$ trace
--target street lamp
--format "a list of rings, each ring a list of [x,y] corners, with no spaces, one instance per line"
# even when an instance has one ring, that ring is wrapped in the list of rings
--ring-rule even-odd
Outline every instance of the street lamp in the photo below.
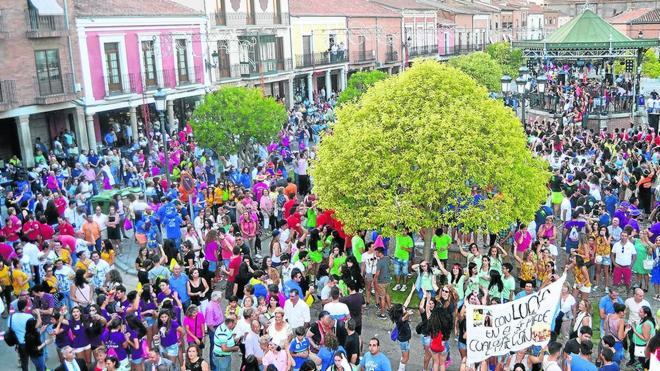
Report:
[[[643,31],[641,29],[638,34],[638,39],[642,39],[644,35]]]
[[[169,188],[170,185],[169,162],[169,157],[167,145],[166,132],[165,127],[166,125],[165,120],[165,116],[167,93],[163,89],[159,87],[156,93],[154,93],[154,99],[156,110],[159,115],[161,134],[163,142],[164,156],[165,163],[164,166],[164,172],[167,182]]]
[[[504,75],[501,79],[501,85],[503,94],[505,94],[506,95],[509,91],[510,93],[510,86],[512,79],[510,76],[506,75]]]
[[[541,96],[541,100],[542,106],[545,110],[546,107],[545,100],[545,91],[547,82],[547,78],[546,76],[542,74],[536,78],[537,88],[537,89]]]

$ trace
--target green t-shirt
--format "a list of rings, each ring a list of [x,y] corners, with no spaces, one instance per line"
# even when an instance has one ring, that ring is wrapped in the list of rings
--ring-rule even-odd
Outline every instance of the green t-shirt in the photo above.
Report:
[[[409,259],[410,253],[402,248],[408,248],[412,249],[414,247],[414,243],[411,237],[407,235],[403,236],[401,235],[396,236],[396,241],[394,257],[401,261],[408,261]]]
[[[306,223],[306,227],[309,228],[316,228],[317,224],[317,215],[315,209],[311,208],[308,208],[306,217],[307,217]]]
[[[502,277],[503,285],[502,298],[506,300],[510,300],[510,296],[511,292],[515,291],[515,280],[513,276],[509,276],[508,278],[504,277]]]
[[[362,254],[365,250],[365,245],[364,240],[358,235],[354,235],[356,236],[353,236],[351,241],[352,247],[352,252],[356,259],[358,263],[362,263]]]
[[[437,252],[438,258],[442,260],[448,259],[448,250],[449,246],[452,242],[451,237],[447,234],[443,234],[440,236],[434,235],[432,239],[432,243],[435,247]]]

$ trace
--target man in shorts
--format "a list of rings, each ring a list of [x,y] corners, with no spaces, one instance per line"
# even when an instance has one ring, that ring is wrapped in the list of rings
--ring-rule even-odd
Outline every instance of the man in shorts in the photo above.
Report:
[[[392,290],[404,292],[408,289],[406,283],[409,271],[408,266],[410,259],[410,255],[414,247],[414,242],[408,233],[410,233],[408,228],[404,228],[402,234],[397,235],[395,239],[394,266],[394,272],[396,284]]]
[[[376,250],[376,255],[378,259],[376,266],[376,272],[373,279],[377,300],[380,304],[380,312],[378,316],[380,318],[388,318],[385,312],[391,305],[391,299],[388,292],[388,289],[391,282],[390,267],[390,260],[388,256],[384,255],[384,248],[379,246]]]

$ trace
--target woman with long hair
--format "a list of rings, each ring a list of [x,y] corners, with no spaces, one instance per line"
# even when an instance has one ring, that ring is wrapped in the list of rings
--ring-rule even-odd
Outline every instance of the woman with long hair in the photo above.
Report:
[[[158,318],[154,326],[156,335],[154,337],[160,346],[160,351],[163,356],[171,361],[175,364],[178,364],[178,359],[180,348],[183,348],[183,340],[186,334],[184,330],[177,321],[172,318],[171,311],[162,309],[159,313]]]
[[[568,338],[571,339],[577,337],[581,328],[587,326],[592,328],[592,322],[591,311],[592,307],[589,301],[583,299],[579,299],[577,306],[577,310],[575,316],[575,320],[572,327]]]
[[[548,240],[550,244],[554,245],[558,236],[558,232],[556,227],[553,222],[554,222],[554,217],[550,215],[546,217],[545,223],[540,225],[537,234],[538,238],[544,238]]]
[[[309,233],[308,247],[309,255],[310,260],[312,263],[309,269],[312,275],[316,274],[319,265],[323,260],[323,243],[319,230],[316,228],[312,228]]]
[[[121,228],[120,226],[121,222],[121,218],[117,212],[115,206],[109,206],[109,212],[107,218],[107,233],[108,239],[112,242],[114,249],[119,251],[120,246],[121,234]]]
[[[604,226],[599,227],[595,242],[596,242],[596,252],[594,260],[595,264],[595,275],[594,279],[595,283],[594,289],[596,289],[602,280],[602,287],[608,287],[610,272],[610,267],[612,266],[611,255],[611,238],[607,227]]]
[[[575,277],[575,283],[573,295],[578,298],[578,295],[587,301],[591,292],[591,284],[587,267],[581,255],[576,255],[570,259],[570,263],[566,267],[567,271],[573,268],[574,279]]]
[[[187,283],[187,288],[188,294],[190,298],[191,304],[198,306],[204,301],[210,289],[209,285],[206,281],[200,274],[200,270],[197,268],[193,268],[190,272],[190,278]]]
[[[39,315],[37,315],[37,319],[32,318],[28,319],[25,325],[25,334],[24,336],[26,351],[29,357],[32,361],[37,371],[45,371],[46,367],[45,362],[46,362],[45,355],[43,348],[53,342],[52,338],[48,338],[45,342],[42,342],[41,337],[41,333],[39,329],[41,325],[41,319]]]
[[[504,286],[500,272],[496,270],[492,269],[490,272],[490,279],[489,283],[488,290],[489,299],[497,299],[499,303],[503,303],[505,299],[509,300],[503,296]]]
[[[478,272],[478,279],[480,288],[488,289],[491,277],[490,272],[491,272],[490,263],[490,256],[482,256],[481,260],[482,260],[481,266]]]
[[[340,276],[340,270],[342,266],[346,263],[347,256],[342,246],[334,244],[332,248],[332,252],[329,257],[330,274]]]
[[[204,335],[206,332],[206,324],[204,316],[196,305],[192,304],[186,310],[183,323],[186,334],[186,340],[188,345],[192,345],[203,346],[204,342]]]
[[[625,335],[625,315],[626,305],[617,302],[613,304],[614,312],[607,315],[603,322],[603,336],[611,335],[615,341],[614,348],[615,352],[613,360],[615,363],[619,364],[624,355],[623,342]]]
[[[350,255],[346,260],[346,265],[343,266],[341,270],[342,274],[341,277],[345,284],[349,287],[355,287],[357,291],[364,289],[365,285],[363,276],[361,272],[360,267],[355,256]]]
[[[91,361],[91,343],[87,333],[85,323],[88,318],[84,318],[80,307],[73,307],[71,310],[71,317],[69,320],[69,324],[70,328],[69,335],[71,339],[71,345],[73,348],[77,358],[82,360],[89,365]]]
[[[448,277],[449,281],[448,283],[453,286],[457,294],[458,305],[462,304],[466,290],[465,289],[465,275],[462,266],[458,263],[453,263],[452,267],[450,272],[445,269],[444,265],[440,264],[440,269],[444,275]]]
[[[108,263],[112,267],[114,264],[116,255],[115,248],[119,245],[117,241],[116,245],[113,241],[109,240],[111,239],[107,239],[103,241],[101,249],[100,258]]]
[[[647,306],[643,306],[639,311],[640,321],[634,325],[628,325],[628,331],[632,331],[632,342],[635,348],[634,353],[637,358],[637,362],[645,369],[648,369],[649,363],[646,358],[645,351],[649,342],[656,332],[656,324],[652,314],[651,309]]]
[[[412,312],[407,310],[407,308],[400,304],[395,304],[388,309],[388,315],[390,319],[394,324],[398,333],[397,340],[401,353],[399,369],[404,369],[409,360],[410,345],[409,342],[412,335],[409,322]]]
[[[416,330],[422,337],[422,343],[424,351],[423,366],[423,370],[429,370],[428,365],[432,358],[434,358],[434,363],[439,362],[439,357],[434,357],[434,356],[430,349],[431,338],[428,323],[436,304],[435,299],[431,297],[430,292],[424,292],[424,296],[420,301],[419,310],[421,321],[417,326]]]
[[[215,229],[210,229],[206,235],[204,249],[204,253],[205,259],[209,262],[209,266],[208,270],[215,275],[216,279],[218,277],[218,273],[220,270],[218,266],[219,247],[218,234]]]
[[[75,273],[74,281],[70,289],[71,300],[75,306],[79,306],[84,308],[88,306],[93,303],[93,295],[94,291],[92,285],[87,282],[85,270],[81,269],[77,269]]]
[[[144,371],[144,352],[142,348],[142,344],[146,339],[147,333],[147,329],[137,315],[131,314],[126,317],[126,324],[125,331],[129,334],[127,350],[130,354],[131,371]]]
[[[108,350],[117,360],[122,369],[127,369],[129,366],[129,360],[127,351],[129,344],[130,334],[124,330],[121,318],[117,317],[108,322],[108,332],[103,336],[104,340],[104,344]]]

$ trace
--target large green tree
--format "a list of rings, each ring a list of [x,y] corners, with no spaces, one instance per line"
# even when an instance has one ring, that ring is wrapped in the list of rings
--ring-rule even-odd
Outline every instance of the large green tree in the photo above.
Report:
[[[526,144],[526,138],[521,124],[513,112],[499,101],[490,99],[486,90],[464,73],[448,65],[427,61],[418,63],[403,73],[376,84],[363,95],[359,102],[346,104],[338,109],[333,134],[324,137],[319,146],[317,160],[312,163],[311,170],[320,207],[334,210],[348,232],[380,226],[387,233],[392,233],[397,226],[404,225],[414,230],[431,228],[444,224],[453,225],[462,224],[465,228],[477,230],[483,228],[494,232],[507,228],[513,221],[530,221],[547,194],[546,182],[549,178],[546,161],[533,156]],[[476,206],[472,205],[471,189],[474,185],[487,192],[487,197]],[[428,258],[431,233],[427,233],[426,254]]]
[[[524,63],[523,53],[521,49],[512,48],[510,44],[506,42],[500,42],[496,43],[490,44],[486,47],[486,52],[495,60],[499,63],[504,74],[514,78],[519,76],[518,70]]]
[[[271,97],[265,97],[260,89],[256,88],[236,87],[223,87],[217,91],[206,95],[203,102],[195,109],[192,117],[191,124],[196,138],[200,145],[215,150],[218,154],[225,155],[237,153],[242,162],[251,162],[254,157],[254,144],[259,143],[267,143],[273,139],[286,121],[287,117],[286,108],[277,102]]]
[[[488,54],[483,52],[476,52],[450,59],[448,64],[462,71],[492,92],[499,91],[501,90],[502,67]]]
[[[347,87],[338,95],[338,104],[340,105],[344,103],[356,100],[370,87],[374,85],[376,82],[387,79],[389,75],[388,74],[378,70],[371,71],[357,72],[352,74],[347,83]]]

